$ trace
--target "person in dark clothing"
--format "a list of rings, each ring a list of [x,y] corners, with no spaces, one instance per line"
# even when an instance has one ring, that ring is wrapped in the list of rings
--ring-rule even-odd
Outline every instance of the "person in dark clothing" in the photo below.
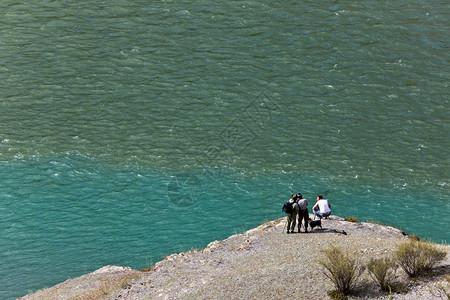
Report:
[[[292,204],[292,211],[287,216],[287,234],[292,233],[294,233],[294,231],[296,223],[297,215],[299,212],[299,207],[297,203],[297,195],[295,194],[293,194],[291,198],[288,202]]]

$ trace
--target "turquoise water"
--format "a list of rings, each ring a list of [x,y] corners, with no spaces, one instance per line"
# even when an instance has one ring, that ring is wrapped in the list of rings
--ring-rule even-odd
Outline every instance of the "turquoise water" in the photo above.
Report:
[[[450,195],[448,187],[449,149],[448,87],[449,79],[449,2],[405,1],[349,1],[257,2],[251,1],[205,2],[82,1],[0,2],[0,179],[0,262],[0,299],[11,299],[94,270],[107,264],[124,265],[139,269],[148,267],[172,252],[204,247],[212,240],[224,238],[283,215],[281,205],[294,192],[302,192],[310,201],[320,192],[331,201],[334,214],[387,223],[436,242],[449,243]]]

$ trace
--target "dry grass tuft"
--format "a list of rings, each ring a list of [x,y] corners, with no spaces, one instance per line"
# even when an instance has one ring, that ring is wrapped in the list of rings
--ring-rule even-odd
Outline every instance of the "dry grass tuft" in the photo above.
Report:
[[[354,217],[348,217],[344,219],[344,220],[348,222],[352,222],[359,223],[358,219]]]
[[[440,249],[435,245],[428,242],[423,242],[412,239],[409,239],[399,245],[395,254],[396,261],[410,278],[424,275],[428,273],[446,257],[446,252]]]
[[[384,291],[391,291],[394,281],[396,278],[396,271],[398,267],[393,258],[389,257],[382,258],[371,258],[367,265],[367,268],[371,277],[380,287]]]
[[[331,244],[327,249],[323,250],[324,256],[318,259],[319,264],[324,268],[324,274],[333,282],[335,289],[335,293],[340,293],[347,296],[355,287],[357,278],[361,275],[364,269],[359,263],[357,259],[344,252],[339,248]]]
[[[410,235],[409,238],[417,241],[420,241],[420,238],[416,235]]]

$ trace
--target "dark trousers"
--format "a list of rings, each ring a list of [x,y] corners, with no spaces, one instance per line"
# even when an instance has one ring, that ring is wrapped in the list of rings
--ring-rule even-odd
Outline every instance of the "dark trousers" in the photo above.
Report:
[[[305,232],[307,232],[309,216],[308,211],[308,209],[304,209],[306,210],[300,210],[299,214],[298,215],[298,232],[300,232],[301,224],[302,226],[302,221],[304,221],[304,224]]]

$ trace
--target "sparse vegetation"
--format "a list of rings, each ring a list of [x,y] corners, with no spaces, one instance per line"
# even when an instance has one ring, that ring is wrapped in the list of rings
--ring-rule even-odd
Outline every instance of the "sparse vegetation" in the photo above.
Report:
[[[242,226],[240,226],[240,229],[235,229],[234,233],[235,235],[240,234],[245,234],[247,231],[246,227]]]
[[[400,232],[364,223],[343,222],[342,218],[328,220],[327,227],[331,229],[346,229],[350,236],[330,234],[300,235],[287,237],[281,226],[276,226],[273,231],[263,225],[245,234],[211,242],[204,253],[193,248],[183,253],[174,254],[154,265],[147,263],[141,271],[112,267],[99,272],[72,279],[60,285],[38,292],[23,299],[93,299],[126,298],[137,288],[142,299],[155,299],[162,293],[171,298],[196,299],[200,298],[217,299],[235,295],[243,287],[246,299],[275,299],[284,298],[327,299],[344,300],[351,295],[355,298],[392,299],[399,297],[393,293],[410,293],[405,299],[427,298],[448,299],[450,292],[450,276],[446,265],[442,266],[428,278],[416,277],[406,280],[403,272],[400,268],[396,252],[398,245],[405,241],[423,243],[407,238]],[[290,282],[295,269],[303,271],[298,274],[304,285],[290,284],[286,289],[286,282]],[[368,259],[364,264],[375,277],[373,282],[368,274],[363,274],[360,262],[364,259]],[[256,268],[259,274],[267,275],[265,282],[254,282]],[[317,253],[317,245],[340,245],[336,247],[325,247],[322,253]],[[434,245],[439,249],[449,252],[449,247],[445,245]],[[322,265],[319,266],[317,257],[321,257]],[[251,285],[242,285],[242,282],[253,282]],[[403,276],[395,277],[395,269],[397,274]],[[377,258],[370,262],[370,258]],[[383,290],[377,288],[378,284]],[[415,287],[409,290],[409,286]]]
[[[411,278],[427,274],[429,272],[440,262],[445,258],[446,252],[441,250],[435,245],[428,242],[423,242],[412,239],[408,239],[408,240],[400,244],[395,253],[396,261],[398,264],[405,272]]]
[[[446,275],[445,279],[446,283],[446,287],[443,283],[442,286],[440,288],[444,296],[445,295],[447,298],[447,300],[450,300],[450,275]]]
[[[441,299],[445,299],[450,300],[450,275],[446,275],[444,281],[438,285],[437,286],[434,290],[432,288],[431,292],[432,294],[441,298]]]
[[[392,225],[392,223],[390,223],[382,221],[375,219],[368,219],[366,222],[374,224],[378,224],[379,225],[392,227],[397,229],[402,230],[401,227],[395,226],[397,225]]]
[[[325,269],[324,274],[333,282],[335,289],[335,293],[341,293],[344,295],[348,295],[355,287],[357,278],[359,277],[364,269],[359,264],[357,259],[344,252],[336,246],[331,245],[323,251],[324,256],[318,259],[319,264]]]
[[[152,271],[152,268],[144,268],[139,271],[143,272],[148,272]]]
[[[412,235],[408,238],[414,239],[412,240],[420,241],[420,238],[416,235]]]
[[[371,277],[380,287],[384,291],[392,291],[392,287],[396,276],[395,276],[398,266],[395,262],[393,258],[389,257],[385,257],[383,258],[371,258],[367,265],[367,268]]]
[[[348,217],[344,219],[346,220],[345,221],[349,222],[353,222],[358,223],[359,222],[357,218],[353,217]]]
[[[346,300],[348,299],[346,295],[342,293],[335,290],[331,290],[326,293],[330,296],[331,299],[338,300]]]
[[[394,282],[390,287],[390,293],[393,292],[401,294],[405,294],[409,292],[410,290],[410,289],[407,285],[407,284],[400,282]]]
[[[139,274],[133,273],[135,274],[127,274],[119,276],[112,277],[106,278],[102,278],[98,280],[97,288],[93,288],[77,295],[76,295],[75,299],[106,299],[117,290],[131,287],[130,281],[139,277]]]
[[[281,218],[274,221],[275,226],[276,225],[280,224],[281,223],[283,219]]]

